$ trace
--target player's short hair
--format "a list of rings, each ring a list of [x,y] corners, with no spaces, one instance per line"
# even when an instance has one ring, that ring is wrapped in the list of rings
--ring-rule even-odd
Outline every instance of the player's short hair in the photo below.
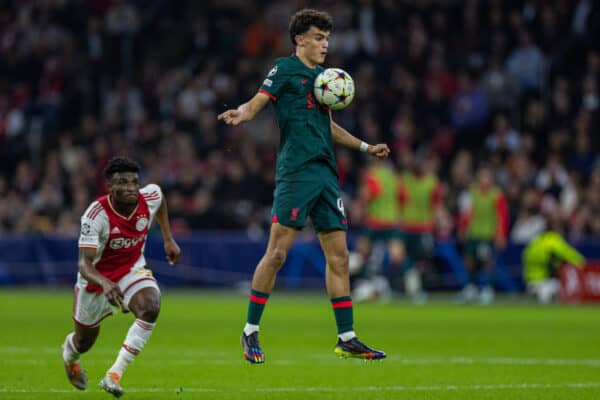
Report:
[[[108,161],[108,163],[104,170],[104,175],[107,180],[110,180],[115,173],[130,172],[139,173],[140,167],[136,162],[128,158],[124,157],[114,157]]]
[[[289,26],[289,33],[292,44],[297,45],[295,38],[296,35],[300,35],[307,32],[311,26],[314,26],[322,31],[331,32],[333,28],[333,18],[329,13],[308,8],[304,8],[304,9],[297,11],[291,18]]]

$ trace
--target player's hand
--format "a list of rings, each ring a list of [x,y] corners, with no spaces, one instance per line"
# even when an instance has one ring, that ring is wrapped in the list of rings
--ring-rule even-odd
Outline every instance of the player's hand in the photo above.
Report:
[[[181,254],[180,246],[179,248],[178,244],[172,239],[168,239],[170,240],[165,241],[164,247],[166,255],[167,260],[169,264],[169,265],[173,265],[178,262]]]
[[[226,124],[235,126],[243,122],[243,118],[242,120],[243,115],[241,111],[237,109],[230,109],[218,115],[218,120],[223,120]]]
[[[107,281],[102,284],[102,288],[105,295],[110,304],[117,306],[123,309],[123,294],[119,286],[115,283],[109,280],[105,280]]]
[[[370,145],[367,151],[369,154],[375,157],[380,158],[386,158],[390,154],[390,150],[387,144],[383,143],[381,143],[374,145]]]

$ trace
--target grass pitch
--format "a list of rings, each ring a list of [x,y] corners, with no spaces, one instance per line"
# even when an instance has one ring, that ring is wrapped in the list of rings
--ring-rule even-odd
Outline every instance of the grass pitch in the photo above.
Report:
[[[355,325],[360,336],[365,342],[388,353],[388,358],[380,363],[338,359],[334,354],[335,326],[331,309],[325,293],[300,295],[275,292],[269,301],[261,325],[261,340],[266,356],[266,365],[251,365],[242,359],[239,337],[246,315],[246,296],[235,293],[207,293],[200,290],[185,292],[164,291],[161,315],[152,338],[123,377],[126,399],[439,399],[600,399],[600,310],[596,307],[541,306],[505,302],[488,307],[462,306],[440,302],[419,306],[398,302],[385,305],[355,304]],[[0,399],[111,399],[96,386],[105,371],[112,363],[133,320],[130,314],[108,318],[103,324],[98,343],[81,359],[90,379],[88,391],[81,393],[70,386],[65,377],[59,349],[66,333],[72,329],[70,293],[27,290],[0,291]]]

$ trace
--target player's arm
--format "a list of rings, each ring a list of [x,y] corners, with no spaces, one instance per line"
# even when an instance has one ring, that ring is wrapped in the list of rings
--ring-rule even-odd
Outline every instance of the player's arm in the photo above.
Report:
[[[582,267],[586,261],[583,255],[573,247],[566,242],[563,237],[556,233],[552,233],[552,234],[548,236],[547,242],[550,246],[552,250],[553,255],[577,267]]]
[[[170,265],[173,265],[178,262],[181,254],[181,251],[178,245],[173,238],[170,227],[168,216],[168,211],[166,199],[163,194],[161,203],[156,213],[156,219],[160,227],[161,232],[164,242],[164,247],[167,259]]]
[[[102,275],[97,271],[93,264],[93,262],[97,249],[93,247],[79,247],[78,268],[81,275],[89,282],[102,287],[103,291],[109,302],[113,305],[121,307],[123,300],[123,294],[118,285]]]
[[[333,141],[336,143],[351,149],[358,150],[369,153],[369,154],[378,158],[385,158],[389,155],[390,151],[389,147],[384,143],[373,145],[367,144],[354,136],[331,119],[331,129]]]
[[[218,120],[223,120],[226,124],[236,126],[243,122],[249,121],[255,118],[256,115],[267,105],[270,100],[269,96],[259,91],[254,97],[247,102],[242,104],[236,109],[230,109],[218,115]]]
[[[504,249],[507,241],[509,228],[509,212],[508,205],[506,199],[501,192],[496,200],[495,209],[496,207],[497,223],[497,227],[496,231],[495,238],[496,247],[500,249]]]

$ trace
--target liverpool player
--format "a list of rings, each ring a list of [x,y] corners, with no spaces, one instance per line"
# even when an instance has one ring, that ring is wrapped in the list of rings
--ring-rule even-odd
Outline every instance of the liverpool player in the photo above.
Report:
[[[326,259],[326,284],[337,326],[338,340],[334,352],[343,357],[354,357],[371,360],[385,358],[385,353],[371,348],[357,339],[353,325],[353,312],[350,290],[346,233],[348,227],[338,181],[338,175],[334,151],[334,143],[365,152],[377,158],[386,158],[390,152],[387,144],[370,145],[358,139],[333,121],[328,110],[316,104],[313,95],[313,81],[321,71],[328,49],[329,36],[333,26],[332,18],[328,13],[311,9],[303,9],[292,15],[288,33],[295,48],[295,54],[277,60],[255,96],[237,108],[225,111],[217,117],[228,125],[236,125],[253,119],[271,100],[277,116],[281,137],[277,160],[272,223],[268,246],[254,273],[246,323],[241,338],[244,356],[249,362],[259,364],[264,362],[264,355],[258,340],[259,322],[266,303],[274,287],[277,272],[282,266],[299,229],[305,226],[309,215],[317,233]]]
[[[129,329],[116,360],[99,384],[101,388],[119,398],[124,392],[119,382],[126,368],[143,348],[153,332],[160,308],[160,291],[151,271],[145,268],[144,248],[149,228],[154,218],[158,221],[164,241],[164,246],[168,262],[172,265],[180,258],[180,249],[172,237],[168,220],[167,206],[159,186],[150,184],[140,189],[139,166],[127,158],[112,158],[104,170],[109,194],[99,198],[88,207],[81,219],[81,231],[79,239],[79,272],[75,288],[73,315],[75,330],[67,335],[61,349],[67,375],[71,384],[82,391],[87,388],[87,377],[80,364],[80,356],[91,348],[98,337],[101,321],[116,311],[110,306],[117,306],[124,312],[132,311],[136,319]]]

